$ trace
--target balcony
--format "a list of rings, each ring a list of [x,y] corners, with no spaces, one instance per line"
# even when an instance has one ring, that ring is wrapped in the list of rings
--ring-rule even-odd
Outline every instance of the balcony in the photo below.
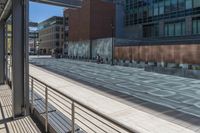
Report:
[[[20,133],[39,133],[41,132],[38,127],[37,127],[35,123],[30,116],[21,117],[21,118],[14,119],[12,113],[12,92],[9,86],[7,85],[0,85],[0,133]]]

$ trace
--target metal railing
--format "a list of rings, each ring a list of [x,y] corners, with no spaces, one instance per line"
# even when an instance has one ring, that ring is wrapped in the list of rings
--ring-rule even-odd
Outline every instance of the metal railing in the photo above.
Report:
[[[37,79],[32,76],[29,76],[30,96],[31,110],[37,109],[41,111],[41,116],[42,114],[45,119],[45,131],[48,132],[48,126],[50,122],[54,124],[53,128],[57,126],[56,131],[59,132],[63,132],[59,128],[63,128],[63,131],[68,130],[68,132],[74,133],[79,131],[93,133],[91,132],[100,133],[134,133],[138,132],[129,127],[115,120],[104,114],[77,100],[70,96],[65,94],[57,89],[56,89]],[[54,118],[53,117],[54,114]]]
[[[9,85],[11,85],[12,79],[12,63],[10,59],[10,56],[7,60],[6,58],[6,65],[7,65],[5,69],[6,69],[6,80]]]

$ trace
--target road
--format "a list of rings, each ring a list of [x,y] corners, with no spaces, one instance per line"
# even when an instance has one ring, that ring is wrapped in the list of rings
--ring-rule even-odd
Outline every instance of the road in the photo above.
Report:
[[[147,72],[142,69],[128,67],[116,66],[112,66],[104,64],[99,64],[86,62],[69,60],[65,59],[40,58],[31,58],[30,63],[34,64],[53,71],[59,73],[68,77],[73,77],[82,81],[84,81],[93,85],[109,89],[141,99],[152,103],[161,105],[187,114],[191,114],[195,116],[200,117],[200,80],[186,78],[174,76],[160,74],[149,72]]]

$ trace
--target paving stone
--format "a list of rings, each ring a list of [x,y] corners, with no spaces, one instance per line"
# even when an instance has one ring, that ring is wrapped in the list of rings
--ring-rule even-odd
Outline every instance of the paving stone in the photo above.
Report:
[[[195,115],[200,117],[200,80],[193,79],[161,74],[149,72],[147,72],[142,69],[135,68],[129,67],[118,66],[114,66],[103,64],[99,64],[80,61],[69,60],[65,59],[39,59],[35,58],[30,60],[30,62],[37,65],[42,66],[46,68],[62,74],[62,75],[66,75],[71,76],[89,83],[93,84],[122,93],[142,99],[153,103],[172,108],[179,110],[186,113]]]

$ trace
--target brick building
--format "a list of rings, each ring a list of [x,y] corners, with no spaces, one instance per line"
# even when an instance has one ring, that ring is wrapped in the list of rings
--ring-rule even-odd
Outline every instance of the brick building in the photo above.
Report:
[[[112,3],[104,2],[100,0],[84,0],[82,7],[83,8],[71,9],[66,9],[65,12],[65,16],[68,16],[69,20],[69,41],[75,41],[95,39],[101,38],[112,37],[112,24],[115,24],[115,7]]]
[[[77,56],[88,57],[95,56],[94,47],[95,47],[91,41],[93,41],[97,39],[108,38],[114,37],[115,35],[114,27],[115,23],[115,5],[110,2],[107,2],[99,0],[84,0],[81,8],[71,9],[66,9],[64,12],[64,16],[68,21],[68,25],[64,27],[68,32],[64,35],[67,36],[68,46],[68,52],[69,56]],[[92,50],[94,54],[92,56]]]

